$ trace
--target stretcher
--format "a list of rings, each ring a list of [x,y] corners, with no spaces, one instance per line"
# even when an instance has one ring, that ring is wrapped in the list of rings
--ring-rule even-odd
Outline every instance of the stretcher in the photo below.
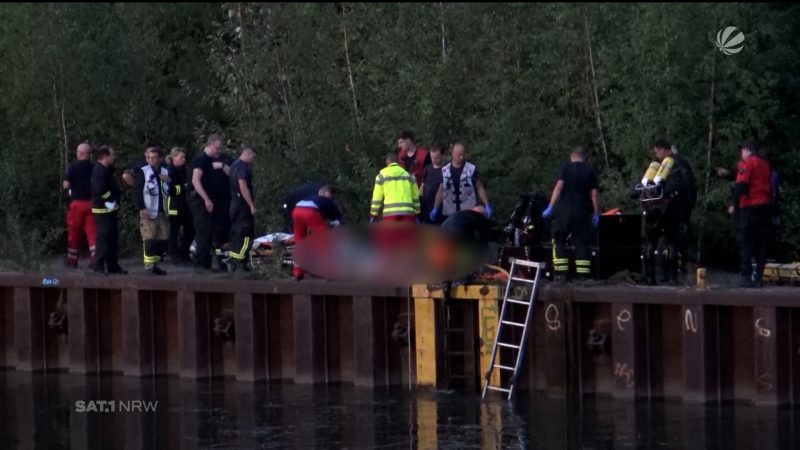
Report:
[[[787,264],[769,263],[765,265],[763,276],[764,282],[775,283],[786,283],[795,284],[800,282],[800,262],[792,262],[794,263]]]

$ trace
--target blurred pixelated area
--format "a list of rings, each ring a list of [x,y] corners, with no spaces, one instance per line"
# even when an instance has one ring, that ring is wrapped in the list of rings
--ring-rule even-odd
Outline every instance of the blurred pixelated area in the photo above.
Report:
[[[451,234],[439,227],[417,224],[379,223],[371,225],[361,225],[339,228],[307,238],[296,245],[293,252],[295,263],[314,276],[334,281],[362,282],[371,284],[404,285],[415,283],[436,283],[445,280],[461,278],[477,270],[491,260],[491,253],[487,244]]]

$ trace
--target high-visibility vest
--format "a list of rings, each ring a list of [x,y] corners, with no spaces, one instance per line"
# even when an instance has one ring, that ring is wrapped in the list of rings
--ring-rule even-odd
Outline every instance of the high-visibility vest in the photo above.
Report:
[[[396,163],[392,163],[379,172],[375,180],[371,204],[370,215],[374,217],[387,217],[401,215],[414,215],[420,213],[420,206],[419,191],[415,180],[409,173]]]

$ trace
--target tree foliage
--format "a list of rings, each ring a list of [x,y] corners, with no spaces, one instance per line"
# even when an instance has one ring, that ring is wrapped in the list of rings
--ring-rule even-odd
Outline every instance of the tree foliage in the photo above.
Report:
[[[0,10],[0,55],[6,63],[0,67],[0,129],[7,140],[2,149],[4,190],[0,196],[0,224],[12,218],[43,234],[62,226],[65,203],[59,188],[60,175],[80,138],[118,146],[122,163],[139,155],[142,142],[152,139],[197,150],[205,135],[222,130],[232,149],[247,141],[260,149],[256,172],[259,233],[280,224],[278,199],[288,188],[309,179],[323,177],[337,184],[347,215],[354,220],[366,217],[372,181],[400,129],[413,129],[421,144],[465,142],[468,158],[479,166],[500,220],[509,214],[519,192],[551,189],[556,169],[571,145],[585,144],[602,178],[602,206],[637,211],[624,193],[650,160],[648,149],[656,135],[669,135],[693,164],[701,191],[695,222],[701,258],[707,262],[724,262],[736,254],[725,208],[730,186],[713,176],[714,166],[732,167],[738,157],[735,144],[748,135],[762,140],[784,175],[783,256],[800,257],[800,189],[791,181],[800,175],[798,104],[800,100],[799,7],[792,5],[748,4],[679,4],[227,3],[223,4],[12,4]],[[716,47],[716,31],[730,25],[741,29],[747,36],[741,53],[725,56]],[[124,216],[127,245],[136,244],[134,221]]]

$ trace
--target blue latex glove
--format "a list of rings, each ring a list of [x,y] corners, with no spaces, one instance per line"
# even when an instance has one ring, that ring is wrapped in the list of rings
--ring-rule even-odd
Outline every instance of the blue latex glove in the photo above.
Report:
[[[600,221],[600,215],[598,214],[593,214],[592,219],[592,224],[594,228],[598,228]]]
[[[375,217],[370,217],[369,222],[370,223],[375,223],[379,220]]]
[[[430,221],[433,222],[435,221],[437,217],[439,212],[438,208],[433,208],[430,213],[429,216]]]
[[[486,204],[485,207],[486,212],[486,216],[487,218],[491,218],[492,216],[493,210],[490,204]]]
[[[548,206],[543,212],[541,217],[546,219],[551,217],[553,213],[553,208],[552,206]]]

